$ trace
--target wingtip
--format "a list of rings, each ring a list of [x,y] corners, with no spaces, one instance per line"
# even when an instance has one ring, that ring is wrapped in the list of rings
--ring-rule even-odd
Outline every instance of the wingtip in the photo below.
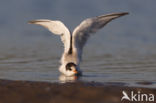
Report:
[[[127,15],[130,13],[128,12],[122,12],[118,13],[115,13],[109,14],[113,16],[114,15],[122,16]]]
[[[29,24],[34,24],[36,22],[33,20],[26,22]]]
[[[129,12],[119,12],[117,13],[113,13],[100,16],[97,16],[98,18],[111,17],[117,18],[118,17],[124,16],[129,14]]]
[[[128,12],[125,12],[121,13],[121,15],[128,15],[130,13]]]
[[[50,22],[50,20],[46,19],[36,19],[38,20],[34,20],[28,21],[28,24],[37,24],[39,22]]]

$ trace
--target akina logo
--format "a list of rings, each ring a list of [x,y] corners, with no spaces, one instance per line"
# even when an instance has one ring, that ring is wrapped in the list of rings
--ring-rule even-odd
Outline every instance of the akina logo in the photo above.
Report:
[[[128,95],[126,91],[122,91],[123,97],[122,95],[121,101],[125,100],[130,101],[134,101],[145,102],[149,103],[147,102],[154,102],[155,98],[154,100],[155,97],[154,94],[150,93],[149,94],[143,93],[139,91],[137,93],[133,91],[130,92],[130,95]]]

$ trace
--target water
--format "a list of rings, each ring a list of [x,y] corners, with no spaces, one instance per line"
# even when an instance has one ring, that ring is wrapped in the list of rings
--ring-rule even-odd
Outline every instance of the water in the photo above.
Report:
[[[53,35],[45,29],[35,25],[28,25],[27,21],[35,19],[46,18],[55,20],[57,19],[62,21],[72,30],[85,18],[113,12],[127,11],[130,12],[130,15],[114,20],[90,39],[84,50],[83,57],[83,61],[81,65],[81,69],[83,70],[83,76],[78,79],[80,80],[88,81],[105,82],[117,82],[128,83],[129,85],[140,86],[144,86],[143,84],[139,84],[139,82],[149,82],[150,85],[144,85],[147,87],[155,87],[156,83],[156,50],[155,46],[156,42],[156,37],[155,20],[156,16],[153,12],[156,8],[155,1],[137,0],[128,0],[126,1],[120,0],[117,2],[112,0],[108,1],[94,1],[92,0],[88,3],[83,0],[75,1],[70,0],[68,1],[54,1],[48,0],[43,2],[42,0],[34,1],[23,1],[15,0],[13,1],[2,1],[0,4],[0,11],[1,15],[0,24],[0,79],[23,80],[39,81],[60,82],[59,80],[61,77],[58,71],[59,63],[60,58],[63,51],[63,46],[60,41],[59,37]],[[8,8],[6,10],[6,4]],[[73,79],[72,77],[67,79]]]
[[[156,77],[155,72],[156,74],[156,65],[155,63],[156,59],[156,55],[155,55],[138,54],[138,52],[118,51],[116,51],[108,53],[104,50],[104,46],[103,48],[97,47],[93,47],[96,45],[91,45],[89,42],[88,44],[84,50],[83,59],[83,61],[81,65],[81,69],[83,70],[83,75],[79,80],[87,81],[106,82],[116,82],[127,83],[130,85],[137,85],[137,82],[150,82],[153,84],[148,87],[153,87],[155,83]],[[60,74],[58,70],[60,57],[61,57],[62,49],[61,44],[57,44],[61,46],[56,48],[55,44],[53,45],[47,42],[42,42],[41,40],[41,43],[27,46],[20,46],[20,48],[12,48],[4,49],[3,48],[4,52],[1,52],[0,62],[0,77],[1,79],[22,80],[41,81],[56,82],[60,82],[59,77],[60,79]],[[97,51],[98,48],[101,52],[96,52]],[[95,52],[89,52],[95,50]]]

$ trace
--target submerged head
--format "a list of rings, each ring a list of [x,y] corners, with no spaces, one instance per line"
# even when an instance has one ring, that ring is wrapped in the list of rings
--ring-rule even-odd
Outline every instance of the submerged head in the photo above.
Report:
[[[66,73],[65,74],[69,76],[75,75],[78,74],[77,65],[75,63],[69,62],[71,63],[67,63],[65,67]]]

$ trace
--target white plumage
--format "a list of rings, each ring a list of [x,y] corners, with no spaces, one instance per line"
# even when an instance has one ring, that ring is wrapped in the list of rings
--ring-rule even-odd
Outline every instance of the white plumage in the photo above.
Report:
[[[67,76],[71,76],[76,74],[80,74],[81,72],[79,67],[81,59],[83,48],[86,42],[90,36],[92,34],[96,32],[103,27],[109,22],[114,19],[128,14],[127,12],[122,12],[124,13],[114,13],[106,15],[99,16],[91,18],[89,18],[85,20],[78,26],[77,26],[73,32],[74,33],[70,33],[70,32],[66,26],[60,21],[55,21],[51,20],[41,19],[29,21],[29,23],[33,24],[37,24],[42,26],[46,28],[54,34],[62,36],[61,37],[61,39],[64,44],[64,52],[61,59],[61,65],[59,69],[60,71],[61,72]]]

